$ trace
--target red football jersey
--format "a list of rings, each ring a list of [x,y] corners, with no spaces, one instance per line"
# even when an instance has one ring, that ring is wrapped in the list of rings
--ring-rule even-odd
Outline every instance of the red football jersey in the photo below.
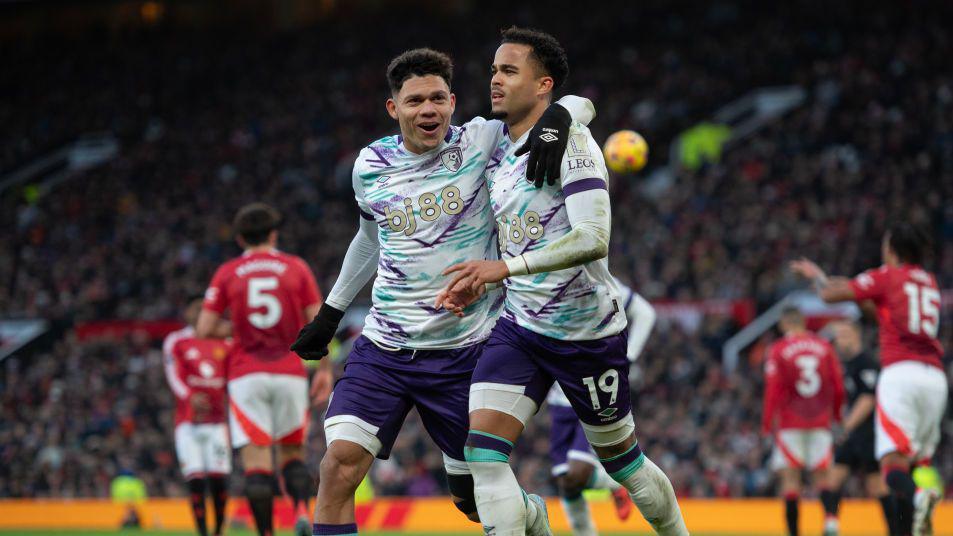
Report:
[[[942,369],[942,347],[937,338],[939,329],[940,293],[934,275],[915,265],[903,265],[896,267],[884,266],[866,271],[849,282],[858,301],[870,299],[877,308],[881,366],[885,367],[898,362],[908,360],[923,362]]]
[[[765,432],[771,432],[777,416],[779,429],[795,429],[828,428],[833,420],[839,422],[845,393],[841,366],[831,344],[812,333],[807,332],[799,334],[789,334],[771,345],[765,368],[765,396],[762,426]]]
[[[177,399],[175,418],[175,425],[185,422],[202,423],[226,423],[225,403],[226,391],[226,361],[230,348],[230,343],[216,339],[197,339],[191,326],[168,334],[163,345],[164,363],[167,380]],[[205,415],[194,415],[189,398],[196,393],[204,393],[210,402],[209,412]]]
[[[301,258],[275,250],[266,252],[247,253],[222,265],[216,272],[206,293],[203,307],[220,314],[229,309],[235,347],[229,360],[228,377],[233,378],[256,372],[282,374],[307,375],[299,357],[288,349],[305,323],[305,307],[321,304],[321,296],[312,272]]]

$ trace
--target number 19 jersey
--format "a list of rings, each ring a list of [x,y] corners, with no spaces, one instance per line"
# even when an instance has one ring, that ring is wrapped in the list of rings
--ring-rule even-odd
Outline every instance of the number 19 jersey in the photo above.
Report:
[[[437,148],[419,155],[405,149],[400,136],[389,136],[374,142],[361,151],[355,164],[352,179],[356,198],[362,217],[377,222],[380,253],[377,275],[373,288],[372,305],[362,334],[380,345],[412,349],[448,349],[471,345],[486,339],[492,326],[491,310],[500,293],[487,293],[468,308],[465,317],[458,319],[448,312],[433,308],[436,295],[450,280],[441,273],[451,265],[468,260],[497,258],[492,217],[483,173],[491,162],[492,153],[503,136],[503,123],[476,118],[460,127],[451,126],[444,140]]]
[[[228,361],[227,373],[229,380],[255,372],[278,374],[306,375],[303,365],[297,355],[288,349],[305,323],[304,310],[308,306],[320,304],[322,298],[311,270],[301,258],[275,250],[265,252],[247,253],[222,265],[215,274],[206,292],[203,307],[219,314],[229,311],[233,330],[234,347]]]

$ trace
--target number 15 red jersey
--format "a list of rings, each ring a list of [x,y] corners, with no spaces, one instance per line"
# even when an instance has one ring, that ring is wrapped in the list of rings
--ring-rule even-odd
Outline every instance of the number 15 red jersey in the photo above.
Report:
[[[813,333],[807,332],[785,336],[771,345],[765,368],[765,395],[762,427],[764,432],[771,432],[777,416],[779,429],[797,429],[830,428],[832,421],[840,421],[840,414],[845,394],[842,371],[838,358],[830,344]]]
[[[881,368],[902,361],[909,360],[922,362],[943,369],[941,358],[944,351],[937,339],[939,327],[941,296],[934,276],[920,267],[913,265],[903,265],[896,267],[884,265],[878,268],[865,271],[849,282],[857,301],[871,299],[877,308]]]
[[[275,250],[265,252],[247,253],[222,265],[215,274],[205,296],[204,308],[220,314],[229,311],[233,329],[234,348],[229,360],[227,376],[231,379],[257,372],[280,374],[306,375],[303,365],[297,355],[289,351],[289,347],[305,323],[304,308],[321,303],[321,296],[312,272],[301,258]]]

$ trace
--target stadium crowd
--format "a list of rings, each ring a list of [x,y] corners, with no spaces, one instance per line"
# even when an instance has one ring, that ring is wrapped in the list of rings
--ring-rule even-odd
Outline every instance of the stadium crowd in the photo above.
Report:
[[[610,259],[614,272],[649,299],[753,298],[763,308],[802,283],[786,275],[785,261],[805,254],[836,273],[851,274],[879,263],[879,238],[889,218],[908,217],[932,228],[936,246],[931,265],[943,289],[953,287],[953,71],[948,59],[953,43],[936,13],[885,6],[859,15],[848,6],[832,6],[822,14],[795,13],[781,21],[761,11],[724,2],[694,14],[677,14],[652,3],[594,12],[583,21],[490,8],[474,26],[468,13],[444,13],[441,32],[401,12],[382,12],[369,19],[346,14],[318,28],[251,38],[172,33],[18,44],[11,56],[16,85],[1,112],[0,169],[9,170],[32,155],[92,130],[110,130],[123,142],[118,158],[73,179],[31,204],[12,194],[0,199],[0,239],[0,283],[0,312],[77,321],[119,318],[160,319],[175,317],[186,296],[204,287],[217,263],[237,252],[227,224],[237,207],[254,198],[279,206],[286,216],[280,244],[308,260],[325,292],[332,284],[357,218],[350,186],[350,166],[359,147],[396,127],[383,111],[385,62],[403,49],[424,44],[450,51],[456,62],[457,122],[486,111],[487,63],[495,47],[495,29],[515,21],[543,27],[562,39],[573,63],[567,91],[592,98],[600,115],[592,127],[598,139],[621,127],[636,128],[649,140],[655,164],[662,164],[677,133],[709,117],[716,108],[760,85],[799,84],[808,91],[808,102],[778,122],[729,146],[720,162],[677,171],[675,185],[656,198],[641,192],[638,181],[622,176],[612,186],[616,215]],[[104,496],[112,475],[130,469],[145,479],[151,495],[182,494],[172,446],[172,397],[165,386],[158,345],[144,337],[80,342],[70,334],[49,353],[5,361],[0,379],[0,496]],[[759,356],[754,354],[733,376],[722,372],[721,344],[737,327],[730,319],[710,316],[696,332],[673,325],[659,326],[640,361],[635,402],[640,442],[671,478],[679,494],[698,496],[769,495],[774,480],[765,468],[769,445],[758,432],[761,397]],[[425,438],[418,420],[410,419],[389,461],[376,463],[371,475],[379,494],[425,495],[445,492],[441,457]],[[539,417],[516,449],[518,476],[532,489],[553,493],[546,456],[548,423]],[[941,447],[935,465],[953,482],[953,450]],[[310,462],[314,467],[323,450],[320,426],[312,426]],[[941,324],[941,340],[948,352],[953,345],[949,308]],[[948,422],[944,444],[953,440]],[[398,20],[401,32],[387,30]]]

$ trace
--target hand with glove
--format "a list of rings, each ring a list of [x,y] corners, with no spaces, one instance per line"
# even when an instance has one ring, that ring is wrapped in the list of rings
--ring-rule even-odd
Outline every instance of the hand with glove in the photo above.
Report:
[[[344,315],[343,311],[338,310],[324,303],[313,320],[304,326],[299,332],[297,338],[290,348],[302,358],[308,360],[319,360],[328,354],[328,346],[336,333],[340,322]]]
[[[541,188],[545,179],[546,183],[551,186],[555,184],[559,178],[562,159],[568,144],[570,126],[572,122],[572,117],[567,109],[560,104],[552,103],[530,131],[526,142],[515,152],[515,156],[520,156],[529,152],[526,170],[526,178],[535,184],[536,188]]]

